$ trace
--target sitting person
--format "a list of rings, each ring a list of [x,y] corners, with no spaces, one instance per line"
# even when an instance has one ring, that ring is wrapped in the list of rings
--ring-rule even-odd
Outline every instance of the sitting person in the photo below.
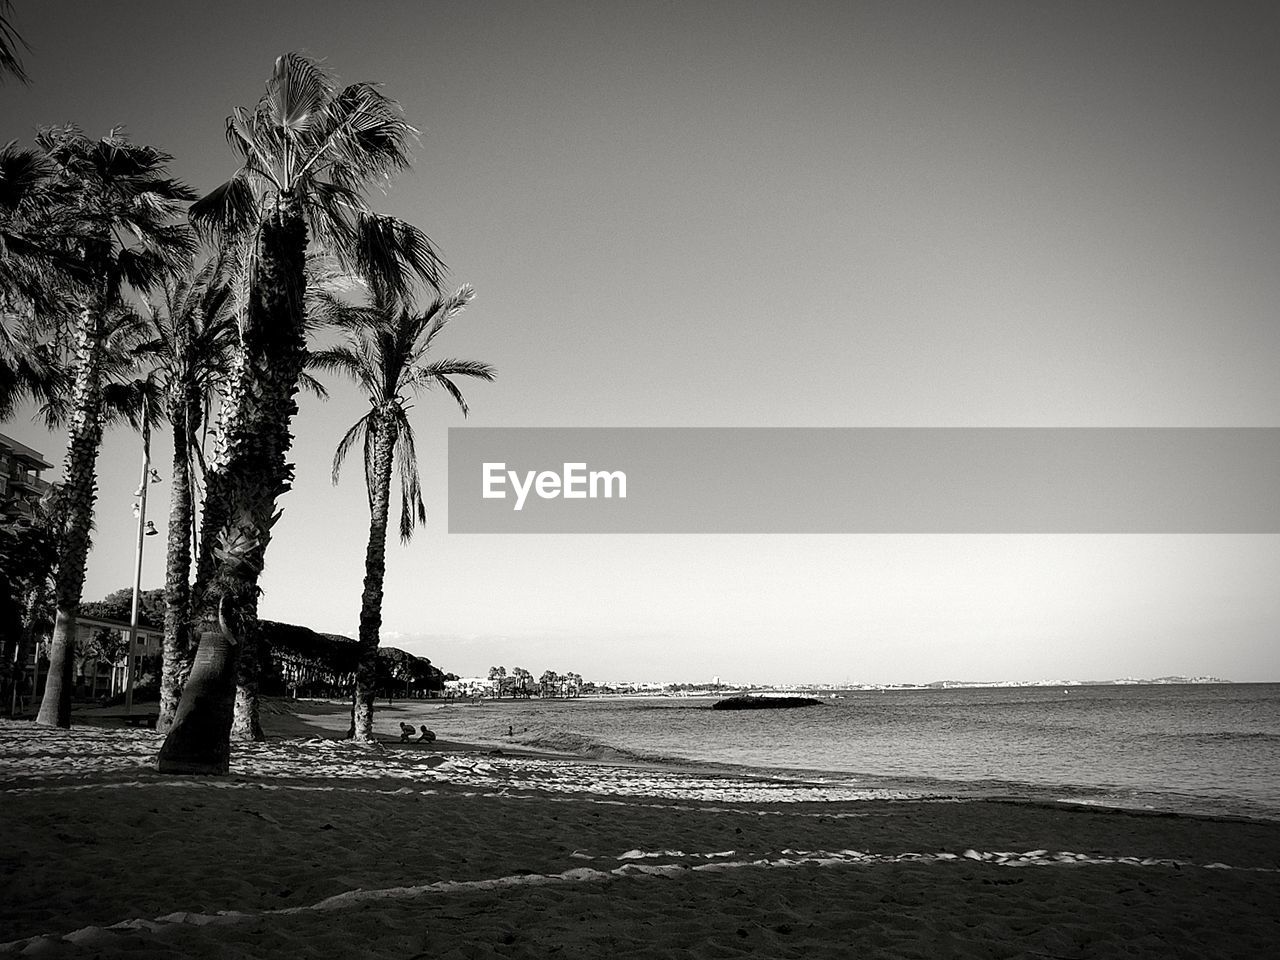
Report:
[[[436,741],[436,735],[425,724],[420,727],[421,735],[418,739],[418,742],[425,742],[430,743]],[[412,732],[412,726],[408,729]]]
[[[410,724],[401,721],[399,725],[401,731],[400,742],[408,742],[414,733],[414,727]]]

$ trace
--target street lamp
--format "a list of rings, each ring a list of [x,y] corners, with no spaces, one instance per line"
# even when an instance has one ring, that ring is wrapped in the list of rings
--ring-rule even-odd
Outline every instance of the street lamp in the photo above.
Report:
[[[140,484],[135,494],[138,498],[134,505],[134,513],[138,520],[130,623],[127,646],[126,669],[125,714],[130,714],[132,710],[134,675],[134,664],[140,608],[140,588],[145,537],[156,535],[158,531],[153,522],[146,519],[147,491],[149,484],[161,480],[157,473],[150,465],[149,449],[150,443],[150,426],[149,419],[144,412],[142,420],[143,456]]]

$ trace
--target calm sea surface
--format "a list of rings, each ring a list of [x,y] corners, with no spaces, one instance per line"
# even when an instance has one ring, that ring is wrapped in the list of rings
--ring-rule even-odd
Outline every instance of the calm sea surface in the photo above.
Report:
[[[431,723],[441,737],[522,745],[606,759],[637,759],[746,767],[759,773],[852,782],[869,787],[911,787],[957,795],[1010,795],[1131,807],[1280,819],[1280,684],[1220,684],[930,690],[849,691],[812,709],[714,712],[703,698],[616,698],[447,705],[437,709]]]

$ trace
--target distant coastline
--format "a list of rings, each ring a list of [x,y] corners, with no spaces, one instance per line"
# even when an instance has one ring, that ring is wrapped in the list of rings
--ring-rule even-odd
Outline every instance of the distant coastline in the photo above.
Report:
[[[834,682],[770,684],[720,683],[706,684],[679,682],[664,683],[616,682],[588,685],[591,689],[585,696],[647,695],[652,696],[720,697],[728,694],[765,693],[786,694],[809,693],[829,695],[847,691],[973,689],[1054,688],[1113,686],[1234,684],[1238,681],[1206,676],[1165,676],[1156,678],[1124,678],[1096,680],[1063,679],[1051,680],[1004,680],[980,681],[942,680],[925,683],[880,683]],[[1262,684],[1275,681],[1255,681]]]

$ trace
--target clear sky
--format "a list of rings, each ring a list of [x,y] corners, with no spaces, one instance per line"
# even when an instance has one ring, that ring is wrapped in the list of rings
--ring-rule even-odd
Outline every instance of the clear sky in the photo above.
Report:
[[[413,166],[378,204],[428,230],[448,260],[451,284],[473,283],[478,298],[441,342],[446,353],[495,363],[499,382],[468,387],[474,425],[499,426],[1280,426],[1280,124],[1280,7],[1272,2],[630,2],[200,3],[15,0],[14,22],[35,49],[25,59],[32,86],[0,86],[3,137],[29,141],[36,125],[72,121],[98,135],[114,124],[175,155],[174,172],[204,191],[235,169],[221,132],[230,107],[254,103],[277,55],[295,49],[323,59],[342,80],[380,80],[424,133]],[[445,431],[462,417],[441,394],[414,406],[431,522],[409,547],[389,546],[383,638],[463,675],[500,663],[609,679],[874,682],[1212,674],[1235,680],[1280,680],[1280,538],[1269,536],[472,536],[446,535]],[[298,476],[267,558],[262,615],[350,635],[356,633],[368,516],[357,463],[336,489],[327,480],[331,451],[364,402],[337,384],[328,404],[305,399],[295,426]],[[96,540],[85,599],[130,583],[138,438],[117,429],[103,445]],[[23,417],[2,429],[60,461],[63,443]],[[151,539],[143,585],[163,582],[162,539]],[[151,515],[163,528],[168,484],[154,485]],[[167,435],[155,444],[165,477]]]

